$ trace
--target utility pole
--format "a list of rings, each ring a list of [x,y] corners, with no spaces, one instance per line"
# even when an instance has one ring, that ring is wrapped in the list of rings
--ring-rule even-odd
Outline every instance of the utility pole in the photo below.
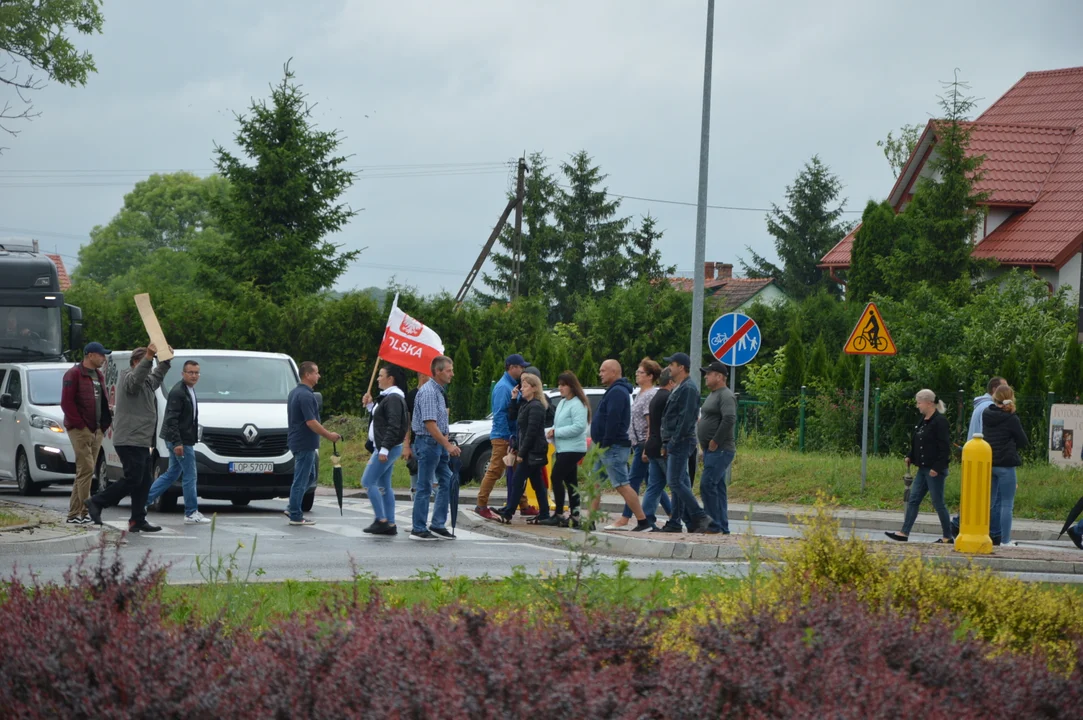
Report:
[[[701,380],[700,371],[703,344],[704,272],[706,232],[706,214],[708,178],[712,63],[713,51],[714,0],[708,0],[705,57],[702,111],[696,232],[692,321],[690,340],[691,378],[699,388]]]
[[[456,310],[460,307],[468,294],[473,282],[480,271],[497,238],[510,217],[513,210],[518,208],[517,215],[521,215],[525,192],[525,174],[526,168],[525,157],[519,163],[516,195],[509,200],[463,284],[456,296]],[[517,269],[516,276],[512,286],[517,285]],[[516,259],[515,263],[516,269],[519,263]]]
[[[521,242],[522,238],[523,200],[525,196],[525,180],[526,166],[524,153],[518,164],[516,194],[517,202],[515,210],[514,230],[515,234],[514,245],[514,280],[513,278],[511,300],[514,301],[519,296],[519,286],[522,256],[522,247]]]

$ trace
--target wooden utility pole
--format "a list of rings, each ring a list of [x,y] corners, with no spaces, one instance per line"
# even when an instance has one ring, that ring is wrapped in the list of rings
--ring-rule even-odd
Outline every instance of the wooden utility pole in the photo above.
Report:
[[[456,310],[460,307],[468,294],[473,283],[481,269],[502,229],[507,223],[512,211],[517,209],[516,217],[517,235],[521,232],[521,223],[522,207],[525,195],[525,177],[526,167],[525,158],[521,158],[518,165],[518,174],[516,195],[510,200],[499,218],[483,248],[456,296]],[[513,264],[513,291],[517,291],[520,241],[517,236]]]
[[[522,256],[522,247],[521,243],[522,235],[523,203],[525,196],[525,176],[526,168],[525,155],[519,161],[517,175],[516,197],[518,201],[515,210],[515,222],[514,229],[515,233],[514,248],[514,275],[511,298],[512,302],[518,297]]]

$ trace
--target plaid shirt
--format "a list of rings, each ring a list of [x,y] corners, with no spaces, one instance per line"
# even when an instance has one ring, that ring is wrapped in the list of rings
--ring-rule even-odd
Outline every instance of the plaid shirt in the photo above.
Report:
[[[415,436],[429,436],[430,434],[425,426],[425,421],[435,421],[440,432],[446,436],[448,432],[448,416],[446,398],[442,387],[435,381],[429,381],[417,391],[411,423],[411,430]]]

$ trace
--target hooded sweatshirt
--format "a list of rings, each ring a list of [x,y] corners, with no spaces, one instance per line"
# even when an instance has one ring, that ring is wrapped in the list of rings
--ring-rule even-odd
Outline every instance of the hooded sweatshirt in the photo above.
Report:
[[[993,404],[993,397],[987,393],[973,399],[973,410],[969,426],[967,440],[972,439],[973,435],[977,433],[983,433],[983,414],[986,408]]]
[[[631,399],[632,385],[624,378],[619,378],[607,389],[594,414],[591,425],[591,441],[603,448],[614,446],[631,447],[628,435],[631,419]]]
[[[992,451],[992,463],[994,467],[1017,467],[1022,465],[1018,450],[1028,445],[1028,439],[1017,415],[992,404],[986,407],[983,414],[984,439],[990,444]]]

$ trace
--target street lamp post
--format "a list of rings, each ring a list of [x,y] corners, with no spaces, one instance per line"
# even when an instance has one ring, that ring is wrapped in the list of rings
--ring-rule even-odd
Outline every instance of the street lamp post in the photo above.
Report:
[[[703,342],[704,277],[709,144],[714,13],[715,0],[708,0],[702,112],[695,250],[692,319],[690,338],[691,379],[699,386],[701,380],[699,371],[701,363]]]

